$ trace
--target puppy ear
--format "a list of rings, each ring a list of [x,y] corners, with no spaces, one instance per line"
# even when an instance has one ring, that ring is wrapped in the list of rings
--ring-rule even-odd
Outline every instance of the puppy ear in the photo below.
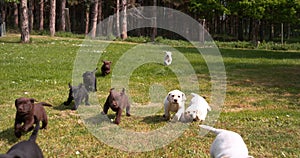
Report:
[[[121,92],[121,95],[124,95],[125,93],[125,88],[123,88]]]
[[[109,92],[111,93],[115,88],[111,88]]]
[[[71,83],[68,83],[69,88],[71,89],[72,87]]]
[[[184,93],[182,93],[182,100],[185,101],[186,101],[187,98],[186,97]]]
[[[37,100],[33,98],[31,98],[29,99],[31,103],[37,102]]]
[[[15,102],[15,107],[17,104],[19,99],[16,99]]]
[[[171,94],[169,91],[167,98],[168,101],[171,102],[170,96]]]

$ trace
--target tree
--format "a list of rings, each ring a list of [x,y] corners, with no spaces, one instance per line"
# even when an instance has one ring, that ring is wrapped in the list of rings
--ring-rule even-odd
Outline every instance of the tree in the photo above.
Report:
[[[56,10],[56,0],[50,0],[50,21],[49,23],[50,35],[52,38],[55,34],[55,21],[56,17],[55,19],[56,13],[55,14]]]
[[[29,27],[29,29],[30,33],[33,29],[34,17],[33,13],[34,9],[34,1],[33,0],[29,0],[28,5],[28,13]]]
[[[122,24],[122,30],[121,37],[123,40],[127,39],[127,0],[122,0],[122,21],[121,26]]]
[[[65,31],[66,29],[66,20],[65,16],[66,18],[65,12],[66,4],[66,0],[61,0],[60,15],[60,25],[59,30],[61,31]]]
[[[13,2],[13,8],[14,12],[13,10],[14,21],[14,25],[13,23],[14,27],[14,28],[18,28],[19,24],[19,18],[18,14],[19,16],[18,4],[15,2]]]
[[[39,29],[40,31],[44,30],[44,0],[40,0],[39,3]]]
[[[28,15],[27,0],[22,0],[20,1],[21,15],[21,39],[22,43],[29,43],[30,41],[29,27],[28,24]]]
[[[102,0],[99,0],[98,9],[98,13],[97,24],[97,28],[96,35],[98,36],[102,35],[102,29],[101,31],[102,27],[101,21],[102,19],[102,2],[103,4]]]
[[[120,35],[120,0],[116,0],[116,33],[119,38]]]
[[[92,13],[91,20],[91,24],[92,28],[91,29],[91,37],[94,38],[96,37],[97,24],[98,14],[98,4],[99,4],[98,0],[95,0],[93,4],[92,2],[91,15]]]
[[[157,7],[156,9],[157,4],[157,0],[153,0],[153,4],[154,8],[153,13],[152,23],[153,27],[152,28],[152,33],[151,40],[153,43],[157,34]]]
[[[93,5],[89,3],[91,2],[85,1],[86,5],[85,16],[85,34],[87,35],[89,32],[89,27],[90,15],[89,17],[90,13],[89,14],[90,11],[90,5]]]

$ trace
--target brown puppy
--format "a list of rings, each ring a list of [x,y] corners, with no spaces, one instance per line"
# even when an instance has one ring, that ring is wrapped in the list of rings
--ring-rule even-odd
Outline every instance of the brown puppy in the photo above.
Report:
[[[43,124],[42,125],[41,129],[46,128],[47,126],[48,121],[47,116],[45,110],[43,106],[53,106],[47,103],[43,102],[42,102],[34,104],[34,103],[36,100],[32,98],[28,98],[22,97],[15,100],[16,111],[17,109],[14,127],[15,129],[15,136],[20,139],[22,132],[27,132],[33,129],[34,120],[34,116],[36,117],[38,121],[42,121]]]
[[[110,93],[108,97],[107,98],[106,102],[105,102],[102,114],[107,114],[109,108],[111,108],[116,114],[115,123],[118,124],[120,123],[120,121],[123,109],[127,108],[126,109],[126,116],[130,116],[130,104],[127,95],[126,96],[125,91],[124,87],[121,93],[117,92],[113,87],[111,90],[110,88]]]
[[[111,70],[110,67],[112,62],[111,61],[107,61],[103,60],[103,62],[102,60],[103,64],[101,68],[102,76],[108,75],[109,74]]]

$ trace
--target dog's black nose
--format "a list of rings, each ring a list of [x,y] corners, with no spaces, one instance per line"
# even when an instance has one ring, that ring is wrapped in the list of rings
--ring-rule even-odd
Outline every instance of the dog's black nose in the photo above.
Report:
[[[174,99],[174,102],[177,102],[177,99]]]

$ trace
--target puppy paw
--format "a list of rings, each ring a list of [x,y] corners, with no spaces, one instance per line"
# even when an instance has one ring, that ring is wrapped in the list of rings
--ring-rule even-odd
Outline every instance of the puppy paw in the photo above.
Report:
[[[106,114],[103,110],[101,113],[102,115],[106,115]]]

